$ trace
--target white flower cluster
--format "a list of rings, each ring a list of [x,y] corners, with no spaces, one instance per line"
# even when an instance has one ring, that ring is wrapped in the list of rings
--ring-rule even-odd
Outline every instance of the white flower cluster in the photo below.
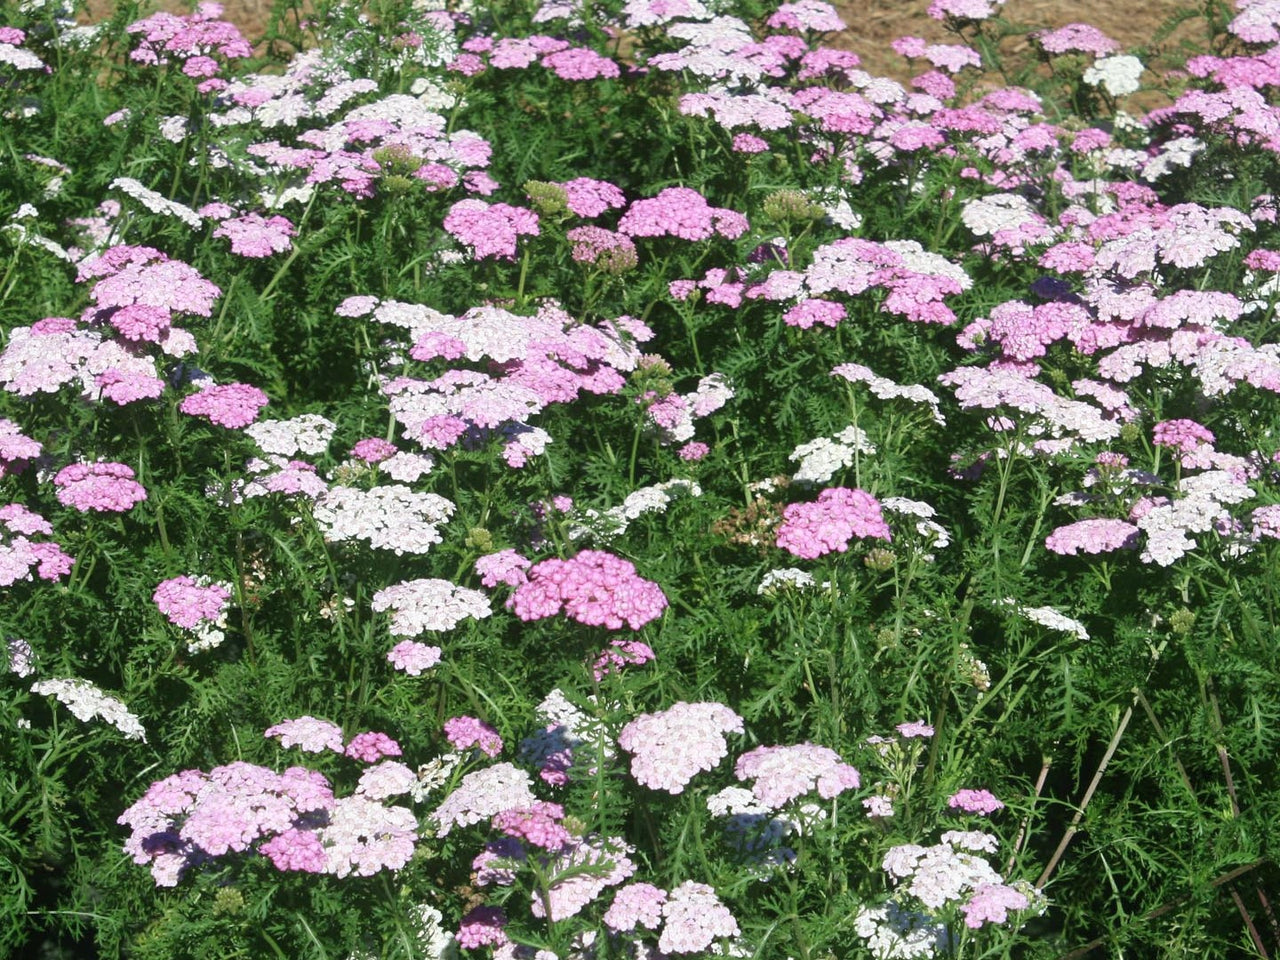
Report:
[[[881,399],[904,398],[914,403],[926,405],[930,408],[934,421],[945,427],[946,421],[939,408],[939,397],[923,385],[902,385],[876,374],[869,368],[860,364],[848,363],[833,368],[832,375],[840,376],[851,382],[863,382],[868,386],[872,394]]]
[[[1095,87],[1100,85],[1111,95],[1117,97],[1136,92],[1140,87],[1139,79],[1144,69],[1142,62],[1136,57],[1129,55],[1117,55],[1100,58],[1095,61],[1094,65],[1085,71],[1082,78],[1085,83]]]
[[[947,530],[932,519],[937,513],[929,503],[901,497],[888,497],[881,501],[882,507],[889,512],[917,518],[915,529],[918,535],[931,547],[941,549],[950,545],[951,539]],[[925,558],[932,560],[932,556]]]
[[[57,678],[37,682],[31,686],[31,693],[43,695],[53,695],[61,702],[80,720],[86,722],[99,718],[115,727],[128,738],[146,741],[145,731],[138,717],[129,711],[121,701],[107,695],[92,683],[81,679],[66,678]]]
[[[983,237],[991,236],[1002,230],[1014,229],[1028,222],[1043,222],[1028,199],[1018,194],[998,193],[964,202],[960,219],[976,236]]]
[[[249,436],[264,453],[288,457],[298,454],[319,455],[325,452],[336,430],[336,424],[322,416],[311,414],[306,414],[287,420],[262,420],[248,426],[243,432]]]
[[[414,637],[428,631],[442,631],[450,629],[468,617],[483,619],[491,615],[488,597],[480,591],[458,586],[444,579],[418,579],[395,584],[375,593],[371,605],[374,612],[392,611],[390,631],[395,636]]]
[[[406,553],[423,554],[442,539],[437,526],[451,518],[455,508],[452,502],[436,494],[415,492],[403,485],[391,484],[365,491],[347,486],[334,486],[315,500],[314,516],[327,541],[366,540],[372,547],[392,550],[398,555]]]
[[[1068,617],[1057,610],[1049,606],[1031,608],[1022,606],[1011,598],[1005,598],[1005,603],[1011,606],[1021,615],[1032,622],[1050,629],[1072,634],[1080,640],[1089,640],[1089,635],[1084,625],[1078,621]]]
[[[830,437],[822,437],[796,447],[789,457],[791,461],[799,463],[799,467],[792,478],[798,482],[825,484],[830,482],[838,472],[852,465],[856,454],[875,454],[875,448],[861,429],[852,425]]]
[[[699,497],[702,493],[701,487],[694,481],[676,478],[664,482],[638,489],[627,496],[621,505],[601,512],[589,507],[575,512],[574,520],[568,531],[569,538],[577,540],[584,538],[603,539],[617,537],[625,533],[631,521],[649,513],[664,513],[671,502],[683,497]]]
[[[912,958],[931,957],[946,949],[949,940],[945,924],[935,922],[925,914],[906,909],[891,901],[878,907],[862,907],[855,916],[854,929],[858,936],[864,940],[875,960],[908,960]]]
[[[1225,470],[1213,470],[1182,478],[1178,484],[1179,498],[1152,506],[1136,520],[1136,524],[1147,536],[1140,559],[1144,562],[1168,566],[1194,548],[1196,543],[1188,534],[1208,532],[1220,523],[1229,523],[1230,517],[1224,505],[1240,503],[1257,495],[1250,487]]]
[[[780,568],[766,572],[757,588],[757,595],[774,595],[786,589],[803,590],[815,587],[817,583],[814,577],[807,572],[797,568]]]
[[[203,224],[203,218],[191,208],[178,202],[170,200],[161,194],[151,190],[134,178],[120,177],[112,181],[109,188],[118,189],[137,200],[145,207],[152,212],[181,220],[193,229],[199,229]]]

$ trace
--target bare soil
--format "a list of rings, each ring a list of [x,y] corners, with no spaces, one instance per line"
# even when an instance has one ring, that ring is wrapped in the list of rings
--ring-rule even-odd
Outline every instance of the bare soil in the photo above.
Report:
[[[1208,52],[1203,19],[1193,15],[1204,5],[1198,0],[1008,0],[1000,13],[1003,19],[1024,32],[1076,23],[1090,23],[1118,42],[1126,52],[1138,52],[1149,68],[1157,73],[1181,66],[1187,55]],[[910,77],[906,62],[890,49],[891,40],[903,36],[919,36],[930,42],[957,42],[938,22],[926,15],[931,0],[833,0],[850,29],[829,39],[832,45],[856,52],[869,72],[906,82]],[[236,23],[252,42],[263,36],[269,20],[273,0],[222,0],[225,17]],[[196,0],[151,0],[150,7],[181,13],[189,12]],[[1024,35],[1010,37],[1001,45],[1002,54],[1015,56],[1028,52],[1029,42]],[[111,12],[113,0],[90,0],[87,20],[98,20]],[[1142,94],[1129,104],[1130,108],[1150,109],[1164,98]]]

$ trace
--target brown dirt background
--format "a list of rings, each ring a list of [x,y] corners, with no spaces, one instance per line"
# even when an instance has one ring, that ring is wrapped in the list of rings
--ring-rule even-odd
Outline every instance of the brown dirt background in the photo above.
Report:
[[[1153,40],[1172,18],[1194,12],[1203,5],[1193,0],[1008,0],[1000,13],[1003,19],[1026,30],[1058,27],[1079,22],[1092,24],[1120,43],[1126,53],[1140,49],[1149,68],[1160,71],[1180,64],[1188,52],[1207,52],[1203,23],[1198,17],[1183,23],[1153,47]],[[850,29],[829,39],[830,44],[857,52],[869,72],[905,81],[910,78],[904,62],[888,46],[893,39],[904,35],[920,36],[930,42],[956,42],[927,12],[931,0],[833,0]],[[222,0],[226,18],[236,23],[251,42],[263,36],[273,0]],[[150,7],[186,14],[194,5],[194,0],[154,0]],[[89,20],[95,20],[111,10],[111,0],[89,0]],[[1028,49],[1026,38],[1011,37],[1002,44],[1002,52],[1016,55]]]

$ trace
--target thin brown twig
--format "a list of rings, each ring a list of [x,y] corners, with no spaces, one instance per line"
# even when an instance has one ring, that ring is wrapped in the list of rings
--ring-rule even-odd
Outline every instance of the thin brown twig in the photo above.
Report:
[[[1009,874],[1026,839],[1029,831],[1029,824],[1033,811],[1035,803],[1040,796],[1052,763],[1052,758],[1046,755],[1042,759],[1042,766],[1036,783],[1031,801],[1031,805],[1021,821],[1014,845],[1005,868],[1005,875]]]
[[[1035,885],[1039,889],[1043,888],[1053,873],[1071,841],[1079,828],[1079,824],[1106,770],[1133,715],[1132,703],[1125,712],[1087,789],[1083,798],[1057,848]]]

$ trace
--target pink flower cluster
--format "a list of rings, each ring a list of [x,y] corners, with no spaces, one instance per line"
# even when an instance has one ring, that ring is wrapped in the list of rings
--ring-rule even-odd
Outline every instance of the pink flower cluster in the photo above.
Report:
[[[416,676],[440,663],[442,652],[441,648],[406,639],[395,645],[387,654],[387,660],[396,668],[411,676]]]
[[[619,746],[632,755],[631,771],[638,783],[678,795],[698,772],[711,770],[727,755],[728,749],[725,737],[727,733],[744,733],[742,718],[725,705],[714,702],[689,703],[681,701],[662,712],[641,715],[624,726],[618,737]]]
[[[0,477],[21,472],[31,460],[39,456],[42,450],[41,444],[23,434],[17,424],[7,419],[0,418]]]
[[[205,859],[248,850],[255,841],[280,835],[296,827],[303,817],[330,812],[336,803],[330,786],[321,774],[294,766],[281,774],[242,761],[211,769],[209,773],[191,769],[156,782],[119,817],[118,823],[132,827],[132,834],[123,847],[136,863],[149,866],[158,886],[175,886],[185,869]],[[322,871],[326,863],[322,854],[318,859],[295,859],[288,868]]]
[[[101,461],[93,463],[77,463],[65,467],[54,476],[59,502],[83,512],[126,512],[138,503],[147,499],[146,491],[134,478],[134,471],[125,464]]]
[[[554,616],[563,611],[569,618],[585,625],[619,629],[626,623],[632,630],[637,630],[660,615],[668,604],[665,595],[657,584],[639,577],[633,564],[610,553],[594,550],[584,550],[568,560],[550,559],[535,564],[528,570],[528,580],[520,585],[506,603],[521,620],[535,620]]]
[[[514,259],[519,236],[535,236],[539,234],[538,216],[534,211],[502,203],[490,204],[477,199],[465,199],[454,203],[442,223],[446,231],[472,249],[474,258],[481,259],[487,257]]]
[[[226,87],[226,81],[213,79],[222,67],[213,56],[226,59],[245,58],[252,56],[252,47],[233,23],[218,19],[224,10],[220,4],[205,2],[197,5],[192,14],[181,16],[162,11],[128,25],[127,32],[141,37],[140,43],[129,55],[131,60],[148,65],[166,65],[174,58],[182,64],[182,71],[186,76],[203,80],[198,89],[202,92],[212,92]]]
[[[291,237],[296,236],[296,230],[289,220],[279,215],[264,217],[256,212],[222,220],[212,236],[229,239],[232,253],[251,258],[264,258],[276,253],[288,251],[292,247]]]
[[[1005,808],[1005,804],[988,791],[983,789],[961,789],[948,798],[948,807],[969,813],[988,815]]]
[[[202,622],[218,622],[231,595],[227,588],[219,584],[202,585],[189,576],[183,575],[162,582],[154,590],[153,599],[160,611],[174,624],[188,630],[194,629]]]
[[[505,810],[494,816],[491,826],[496,830],[529,845],[550,851],[558,851],[573,841],[572,836],[561,823],[564,817],[564,808],[558,804],[546,802],[538,802],[528,807],[519,807]]]
[[[503,741],[495,729],[477,718],[469,716],[458,716],[445,721],[443,729],[446,737],[455,750],[464,751],[474,747],[489,757],[495,757],[503,750]]]
[[[615,933],[631,934],[641,927],[653,931],[661,930],[657,947],[664,955],[704,953],[719,938],[737,937],[740,933],[736,920],[720,900],[711,886],[686,880],[669,893],[649,883],[637,882],[620,888],[603,917],[604,924]]]
[[[671,236],[693,241],[708,239],[717,234],[728,239],[735,239],[745,233],[748,227],[746,218],[732,209],[711,207],[697,190],[683,187],[670,187],[662,190],[656,197],[634,201],[617,224],[620,232],[632,237],[650,237]]]
[[[859,489],[836,487],[823,490],[815,502],[788,505],[783,512],[783,520],[776,537],[776,545],[801,558],[813,559],[833,551],[845,552],[853,537],[874,537],[888,541],[892,539],[890,530],[883,516],[880,504],[869,494]]]
[[[15,502],[0,508],[0,523],[8,533],[17,535],[0,537],[0,586],[9,586],[18,581],[31,579],[33,566],[41,579],[54,581],[69,573],[74,561],[54,542],[33,542],[29,537],[38,534],[51,535],[54,529],[43,517]]]
[[[247,384],[233,383],[208,386],[185,398],[178,407],[181,411],[190,415],[205,417],[215,424],[232,429],[242,429],[255,421],[262,407],[268,403],[268,396],[258,388]]]
[[[613,640],[609,648],[603,651],[592,665],[593,675],[597,682],[612,673],[619,672],[628,666],[641,665],[654,659],[655,655],[651,647],[642,642],[633,640]]]

